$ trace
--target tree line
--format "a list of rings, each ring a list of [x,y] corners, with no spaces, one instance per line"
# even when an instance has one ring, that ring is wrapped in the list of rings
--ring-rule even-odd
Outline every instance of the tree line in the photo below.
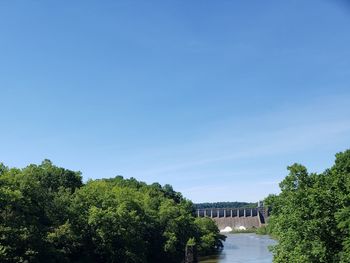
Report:
[[[217,209],[224,208],[255,208],[257,207],[257,203],[239,202],[235,201],[237,202],[214,202],[200,203],[196,203],[195,206],[196,209],[202,209],[219,208]]]
[[[169,185],[162,186],[157,183],[148,185],[135,179],[125,179],[120,176],[110,179],[90,180],[86,183],[82,183],[82,177],[80,173],[53,165],[49,160],[45,160],[39,165],[32,164],[22,169],[14,168],[9,168],[0,163],[0,262],[56,262],[60,263],[77,262],[107,262],[116,263],[157,262],[178,263],[183,260],[187,243],[195,246],[201,256],[211,254],[222,248],[222,241],[226,238],[220,234],[214,222],[207,218],[194,218],[194,205]]]
[[[272,248],[275,263],[289,262],[293,263],[306,262],[319,262],[330,263],[334,262],[350,263],[350,150],[347,151],[336,154],[335,162],[333,166],[322,173],[309,173],[305,167],[299,164],[295,164],[289,167],[288,166],[289,174],[280,184],[281,191],[279,195],[271,195],[267,198],[265,203],[272,208],[272,214],[269,221],[268,230],[271,235],[277,238],[278,244]]]

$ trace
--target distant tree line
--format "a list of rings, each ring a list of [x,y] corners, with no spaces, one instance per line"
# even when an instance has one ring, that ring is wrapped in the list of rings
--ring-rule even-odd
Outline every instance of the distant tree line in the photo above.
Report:
[[[178,263],[182,261],[184,257],[185,248],[188,243],[195,245],[200,254],[205,255],[213,253],[222,247],[222,242],[225,237],[220,234],[218,229],[214,222],[206,218],[197,218],[193,217],[194,207],[190,201],[184,198],[169,185],[162,186],[157,183],[149,185],[134,179],[125,179],[120,176],[111,179],[91,180],[84,184],[80,173],[55,166],[47,159],[40,165],[30,165],[23,169],[10,168],[0,163],[0,262],[55,262],[59,263],[78,262],[116,263],[157,262]]]
[[[214,202],[212,203],[196,203],[195,206],[196,209],[217,208],[255,208],[257,207],[257,203],[239,202]]]
[[[295,164],[289,167],[288,166],[289,174],[280,184],[281,192],[279,195],[272,195],[267,198],[265,204],[272,208],[272,214],[269,221],[268,227],[268,231],[278,239],[278,243],[273,249],[275,263],[280,263],[289,262],[294,263],[307,262],[318,262],[333,263],[337,262],[350,263],[350,149],[344,152],[336,154],[335,164],[330,168],[319,174],[315,173],[309,173],[305,167],[299,164]]]

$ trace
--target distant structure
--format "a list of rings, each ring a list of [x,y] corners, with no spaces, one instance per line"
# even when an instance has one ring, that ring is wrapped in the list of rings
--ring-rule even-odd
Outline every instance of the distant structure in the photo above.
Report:
[[[264,205],[263,201],[259,200],[258,203],[258,208],[264,207]]]
[[[267,223],[269,215],[268,209],[264,207],[262,201],[258,201],[258,208],[218,208],[196,209],[197,217],[208,217],[215,221],[221,231],[222,230],[231,228],[232,229],[244,229],[257,228],[263,226]]]

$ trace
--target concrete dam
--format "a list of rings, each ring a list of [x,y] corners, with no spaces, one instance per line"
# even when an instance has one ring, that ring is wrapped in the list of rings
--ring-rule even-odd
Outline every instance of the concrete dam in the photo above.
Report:
[[[229,227],[233,229],[244,229],[257,228],[265,225],[268,221],[269,211],[263,207],[256,208],[215,208],[201,209],[197,209],[196,213],[197,217],[208,217],[215,221],[217,225],[220,230],[224,230],[225,228]]]

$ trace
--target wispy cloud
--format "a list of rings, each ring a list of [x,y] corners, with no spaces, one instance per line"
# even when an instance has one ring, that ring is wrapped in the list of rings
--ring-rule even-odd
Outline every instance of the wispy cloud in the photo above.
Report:
[[[312,123],[305,125],[288,127],[275,131],[270,131],[266,132],[262,131],[256,135],[245,138],[245,143],[241,143],[237,145],[228,138],[226,144],[221,138],[220,144],[224,146],[220,149],[216,149],[205,154],[198,152],[190,146],[191,148],[186,150],[183,156],[176,156],[175,160],[168,163],[163,166],[141,172],[146,176],[164,174],[171,172],[179,171],[191,167],[196,167],[213,163],[248,158],[255,158],[301,151],[320,145],[330,143],[335,140],[339,139],[339,136],[350,133],[350,120],[341,120],[339,121],[332,121],[316,123]],[[203,142],[198,144],[200,148],[211,148]]]
[[[318,99],[303,107],[287,108],[282,111],[256,117],[248,118],[237,123],[233,120],[221,121],[217,128],[201,134],[196,141],[190,140],[184,144],[171,147],[153,149],[145,153],[140,153],[140,158],[144,158],[144,165],[127,173],[141,176],[149,181],[171,182],[187,196],[194,200],[226,200],[243,196],[249,197],[253,200],[264,197],[269,193],[278,192],[278,183],[287,172],[285,167],[295,161],[295,155],[302,156],[306,153],[340,145],[347,147],[346,143],[350,137],[350,110],[345,110],[349,96]],[[327,167],[320,167],[321,171]],[[343,150],[337,148],[333,151]]]

